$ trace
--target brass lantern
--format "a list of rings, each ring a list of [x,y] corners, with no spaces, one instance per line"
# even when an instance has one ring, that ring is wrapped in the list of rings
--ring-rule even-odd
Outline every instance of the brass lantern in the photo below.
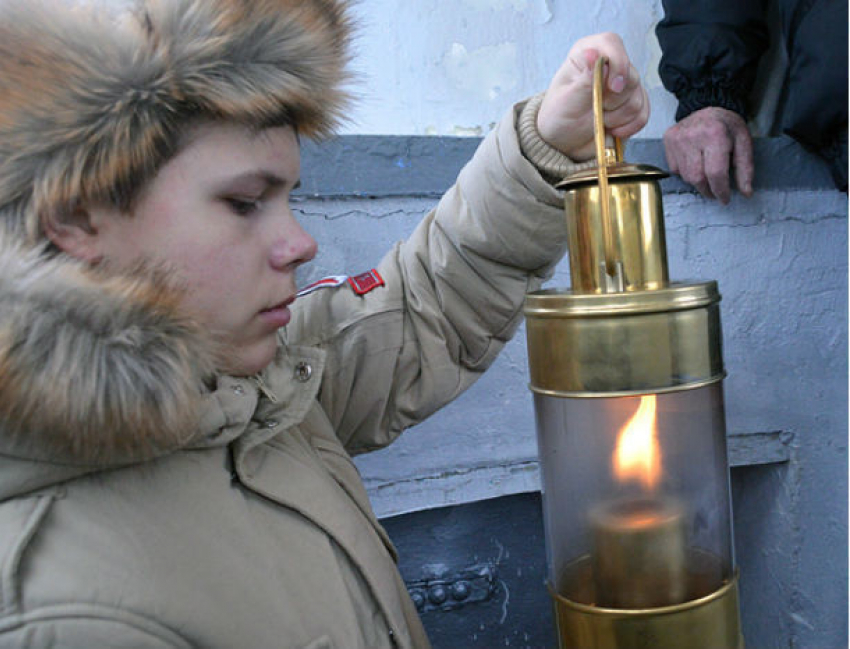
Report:
[[[732,527],[722,382],[724,376],[718,290],[715,282],[670,283],[668,275],[660,181],[666,174],[657,168],[623,163],[619,140],[606,151],[601,102],[604,59],[598,60],[594,73],[594,107],[597,166],[563,180],[572,289],[529,293],[525,308],[531,384],[534,398],[542,482],[549,588],[554,603],[560,647],[574,649],[742,649]]]

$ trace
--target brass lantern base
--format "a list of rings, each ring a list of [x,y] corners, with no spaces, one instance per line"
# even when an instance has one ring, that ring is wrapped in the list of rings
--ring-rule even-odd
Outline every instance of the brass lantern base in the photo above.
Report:
[[[709,595],[677,605],[650,609],[606,609],[573,602],[550,590],[554,603],[560,649],[744,649],[744,641],[740,630],[737,573],[733,579]]]

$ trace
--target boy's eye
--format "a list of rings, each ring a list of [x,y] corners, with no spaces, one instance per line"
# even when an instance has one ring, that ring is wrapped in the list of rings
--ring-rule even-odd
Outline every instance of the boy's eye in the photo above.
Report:
[[[224,198],[225,201],[233,212],[238,215],[243,216],[249,215],[259,209],[260,205],[260,201],[255,199],[251,199],[232,197]]]

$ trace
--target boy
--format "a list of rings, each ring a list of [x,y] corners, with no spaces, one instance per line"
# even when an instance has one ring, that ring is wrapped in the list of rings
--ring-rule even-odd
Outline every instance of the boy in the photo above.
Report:
[[[6,229],[0,240],[0,523],[3,575],[0,647],[428,647],[427,639],[394,564],[394,549],[373,513],[350,455],[380,447],[458,395],[486,368],[518,325],[524,295],[544,281],[564,251],[566,235],[558,192],[548,183],[592,155],[590,68],[600,53],[610,58],[605,116],[611,132],[625,138],[646,124],[647,100],[619,39],[609,34],[579,40],[545,95],[517,107],[491,135],[432,214],[379,264],[371,290],[325,289],[296,300],[294,271],[316,253],[316,244],[295,221],[287,200],[301,173],[297,138],[326,135],[344,114],[350,17],[338,0],[146,0],[113,17],[59,0],[2,0],[0,11],[0,215]]]

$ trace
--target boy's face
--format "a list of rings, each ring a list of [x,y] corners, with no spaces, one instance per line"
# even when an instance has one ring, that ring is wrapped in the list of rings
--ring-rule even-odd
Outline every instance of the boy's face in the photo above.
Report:
[[[296,296],[295,268],[316,256],[317,244],[296,221],[289,206],[289,194],[300,178],[300,155],[296,135],[291,127],[276,127],[256,133],[238,125],[206,124],[192,129],[187,145],[167,163],[139,196],[130,218],[110,209],[90,210],[100,256],[123,267],[143,259],[174,269],[186,290],[184,306],[223,342],[229,363],[223,370],[236,375],[250,375],[264,368],[276,354],[276,330],[290,322],[289,306]]]

